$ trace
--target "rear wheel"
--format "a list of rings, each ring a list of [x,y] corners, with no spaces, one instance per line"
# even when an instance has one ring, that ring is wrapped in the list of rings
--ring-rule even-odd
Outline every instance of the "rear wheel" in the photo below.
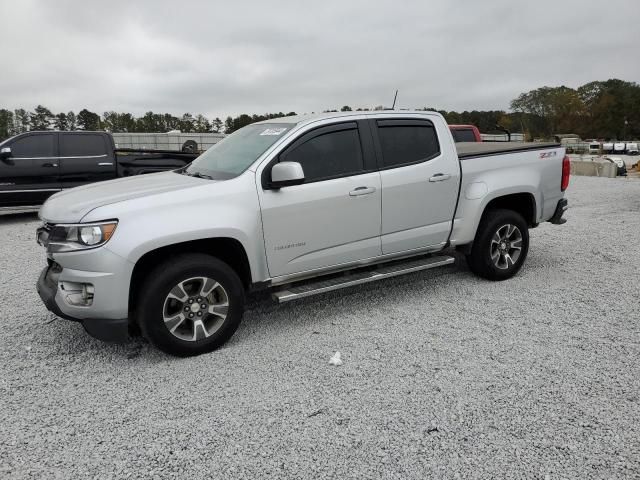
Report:
[[[467,257],[467,261],[470,268],[474,273],[484,278],[492,280],[505,280],[516,274],[522,266],[528,253],[529,241],[528,226],[521,214],[511,210],[501,209],[490,211],[485,214],[480,224],[470,253]]]
[[[189,254],[175,257],[150,273],[142,288],[138,306],[138,320],[143,335],[164,352],[178,356],[191,356],[212,351],[222,345],[233,335],[240,323],[244,307],[244,288],[237,274],[225,263],[213,257],[202,254]]]

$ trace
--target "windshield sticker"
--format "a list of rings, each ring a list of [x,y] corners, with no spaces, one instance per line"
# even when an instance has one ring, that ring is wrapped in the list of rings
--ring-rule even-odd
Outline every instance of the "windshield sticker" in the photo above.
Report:
[[[262,136],[276,136],[280,135],[288,129],[286,128],[267,128],[269,129],[265,129],[262,133],[259,134]]]

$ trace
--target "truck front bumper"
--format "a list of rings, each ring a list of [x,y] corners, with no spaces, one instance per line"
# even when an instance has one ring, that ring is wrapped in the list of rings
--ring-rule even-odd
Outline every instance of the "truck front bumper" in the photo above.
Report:
[[[93,317],[92,307],[76,306],[70,306],[63,297],[64,293],[61,289],[61,281],[69,280],[69,275],[61,279],[64,269],[58,268],[54,264],[44,268],[39,277],[36,287],[41,299],[49,311],[64,319],[80,322],[88,333],[95,338],[109,342],[125,342],[129,337],[129,320],[125,318],[107,318]],[[93,282],[97,280],[83,275],[82,280]],[[78,272],[84,274],[89,272]],[[100,284],[100,277],[97,282]]]
[[[555,211],[553,216],[549,221],[550,223],[560,225],[566,223],[567,220],[562,217],[568,208],[568,200],[564,198],[559,200]]]

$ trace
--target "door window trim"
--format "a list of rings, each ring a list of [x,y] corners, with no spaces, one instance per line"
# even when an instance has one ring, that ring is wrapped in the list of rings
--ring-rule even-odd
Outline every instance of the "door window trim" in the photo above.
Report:
[[[13,149],[13,145],[18,141],[30,137],[38,137],[50,135],[54,137],[53,142],[53,156],[39,157],[15,157],[12,152],[11,160],[44,160],[57,159],[59,151],[58,148],[58,132],[54,131],[49,132],[26,132],[18,135],[5,144],[4,146],[9,147]]]
[[[64,131],[62,132],[58,132],[58,153],[60,159],[89,158],[100,158],[108,156],[110,147],[104,134],[100,132],[88,132]],[[62,144],[64,137],[85,137],[92,136],[90,135],[99,137],[103,143],[105,153],[97,155],[69,155],[61,156],[63,152]]]
[[[378,162],[378,170],[381,171],[394,169],[428,162],[442,155],[441,146],[436,128],[432,121],[428,119],[404,118],[384,118],[380,119],[372,119],[368,120],[375,147],[376,155]],[[438,150],[433,154],[421,159],[415,161],[392,165],[385,166],[381,143],[378,129],[387,126],[424,126],[426,125],[433,130]]]
[[[358,134],[360,147],[363,163],[362,169],[355,172],[348,173],[318,178],[309,181],[305,180],[301,185],[305,185],[335,179],[361,175],[377,171],[378,167],[376,160],[371,131],[369,126],[365,120],[349,120],[316,127],[309,130],[305,131],[286,145],[265,167],[262,171],[261,180],[263,190],[270,190],[274,189],[270,185],[270,176],[272,167],[281,161],[280,157],[288,151],[294,149],[307,142],[317,137],[330,133],[347,130],[356,130]]]

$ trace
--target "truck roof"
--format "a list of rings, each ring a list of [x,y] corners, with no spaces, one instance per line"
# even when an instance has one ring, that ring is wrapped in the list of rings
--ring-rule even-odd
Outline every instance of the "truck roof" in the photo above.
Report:
[[[295,124],[305,123],[310,121],[353,116],[371,116],[383,114],[412,115],[425,115],[440,116],[440,114],[434,111],[402,110],[389,110],[350,111],[344,112],[329,112],[306,114],[284,117],[275,118],[262,121],[255,123],[258,124],[286,123]]]

